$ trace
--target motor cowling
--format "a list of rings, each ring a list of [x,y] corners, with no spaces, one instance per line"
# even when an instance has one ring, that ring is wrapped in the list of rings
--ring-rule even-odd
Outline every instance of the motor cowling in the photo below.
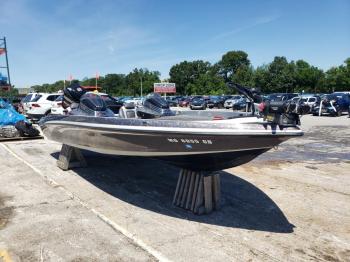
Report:
[[[98,94],[92,93],[86,93],[81,96],[79,105],[79,109],[83,111],[85,113],[89,115],[101,117],[113,117],[114,115],[113,111],[107,108],[107,106],[105,102]]]
[[[143,106],[137,109],[137,113],[138,117],[143,118],[155,118],[163,116],[171,116],[176,114],[171,110],[170,109],[168,104],[165,99],[163,99],[160,95],[156,93],[152,93],[147,96],[143,103]]]
[[[80,98],[87,92],[77,83],[73,83],[73,84],[64,88],[63,93],[64,93],[62,106],[65,109],[71,106],[71,104],[80,102]]]
[[[310,106],[304,104],[299,101],[272,101],[266,100],[259,105],[259,110],[265,121],[266,121],[282,126],[291,126],[300,125],[300,120],[299,115],[307,114],[310,110]]]

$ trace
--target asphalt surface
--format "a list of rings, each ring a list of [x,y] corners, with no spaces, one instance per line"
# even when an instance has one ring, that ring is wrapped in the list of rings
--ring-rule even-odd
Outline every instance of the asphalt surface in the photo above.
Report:
[[[284,142],[278,149],[271,150],[248,164],[221,172],[222,194],[222,209],[209,215],[197,216],[171,205],[179,170],[156,160],[128,157],[107,156],[84,151],[89,167],[64,172],[55,166],[61,144],[41,140],[1,143],[0,148],[0,257],[4,261],[170,261],[350,261],[350,119],[346,117],[322,117],[304,116],[302,120],[305,136]]]

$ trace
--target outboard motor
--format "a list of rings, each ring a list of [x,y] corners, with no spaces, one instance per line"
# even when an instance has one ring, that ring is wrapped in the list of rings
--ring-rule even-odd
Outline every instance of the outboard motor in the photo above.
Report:
[[[155,93],[150,93],[146,98],[143,103],[143,107],[141,107],[137,109],[137,113],[138,117],[145,119],[161,117],[162,116],[171,116],[175,115],[175,112],[171,111],[168,104],[165,99],[162,98],[159,94]]]
[[[259,89],[245,87],[227,80],[226,84],[228,85],[228,87],[236,89],[240,93],[247,97],[251,104],[258,103],[259,115],[263,117],[265,121],[267,121],[273,124],[287,127],[290,126],[300,125],[300,120],[299,115],[307,114],[310,110],[310,106],[302,103],[301,101],[275,101],[263,100]],[[255,105],[252,108],[252,115],[255,115]]]
[[[299,115],[307,114],[311,108],[307,105],[299,102],[290,101],[271,101],[267,100],[258,105],[260,113],[266,121],[282,126],[291,126],[300,125],[300,120]]]
[[[101,117],[114,117],[114,115],[113,111],[108,108],[105,102],[99,95],[92,93],[86,93],[81,96],[79,105],[78,110],[83,113],[87,115]]]
[[[71,105],[75,103],[79,103],[81,96],[87,92],[77,83],[73,83],[73,84],[69,86],[64,88],[63,92],[64,94],[63,101],[62,105],[64,109],[65,109],[72,106]]]
[[[105,101],[98,95],[93,93],[87,93],[78,83],[74,83],[64,89],[63,93],[64,93],[63,101],[62,105],[64,109],[68,108],[75,109],[69,114],[74,114],[94,116],[103,117],[113,117],[114,115],[113,111],[107,108]]]

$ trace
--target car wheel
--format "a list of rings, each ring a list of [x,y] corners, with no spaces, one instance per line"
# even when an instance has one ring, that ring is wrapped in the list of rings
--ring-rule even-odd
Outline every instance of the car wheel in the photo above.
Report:
[[[337,112],[337,116],[342,116],[342,110],[339,109]]]

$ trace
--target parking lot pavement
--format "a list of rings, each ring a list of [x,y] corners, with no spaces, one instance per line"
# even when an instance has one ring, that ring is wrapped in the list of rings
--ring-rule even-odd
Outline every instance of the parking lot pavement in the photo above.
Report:
[[[81,205],[72,195],[68,194],[61,189],[62,185],[56,184],[52,181],[40,176],[25,164],[11,155],[4,148],[0,147],[1,186],[0,191],[0,261],[124,261],[149,261],[156,260],[150,254],[139,247],[119,232],[114,230],[88,209]]]
[[[344,116],[340,118],[304,116],[302,120],[307,131],[304,137],[290,140],[275,150],[270,151],[248,164],[221,172],[222,190],[222,209],[207,216],[197,216],[171,205],[178,169],[151,159],[109,156],[85,152],[89,167],[63,172],[55,166],[60,148],[59,144],[43,140],[32,142],[8,143],[0,148],[2,171],[0,177],[1,189],[0,251],[5,249],[11,257],[37,261],[41,255],[49,257],[53,260],[91,259],[102,260],[150,260],[154,259],[178,261],[303,261],[307,260],[324,261],[346,261],[350,256],[350,175],[350,120]]]

